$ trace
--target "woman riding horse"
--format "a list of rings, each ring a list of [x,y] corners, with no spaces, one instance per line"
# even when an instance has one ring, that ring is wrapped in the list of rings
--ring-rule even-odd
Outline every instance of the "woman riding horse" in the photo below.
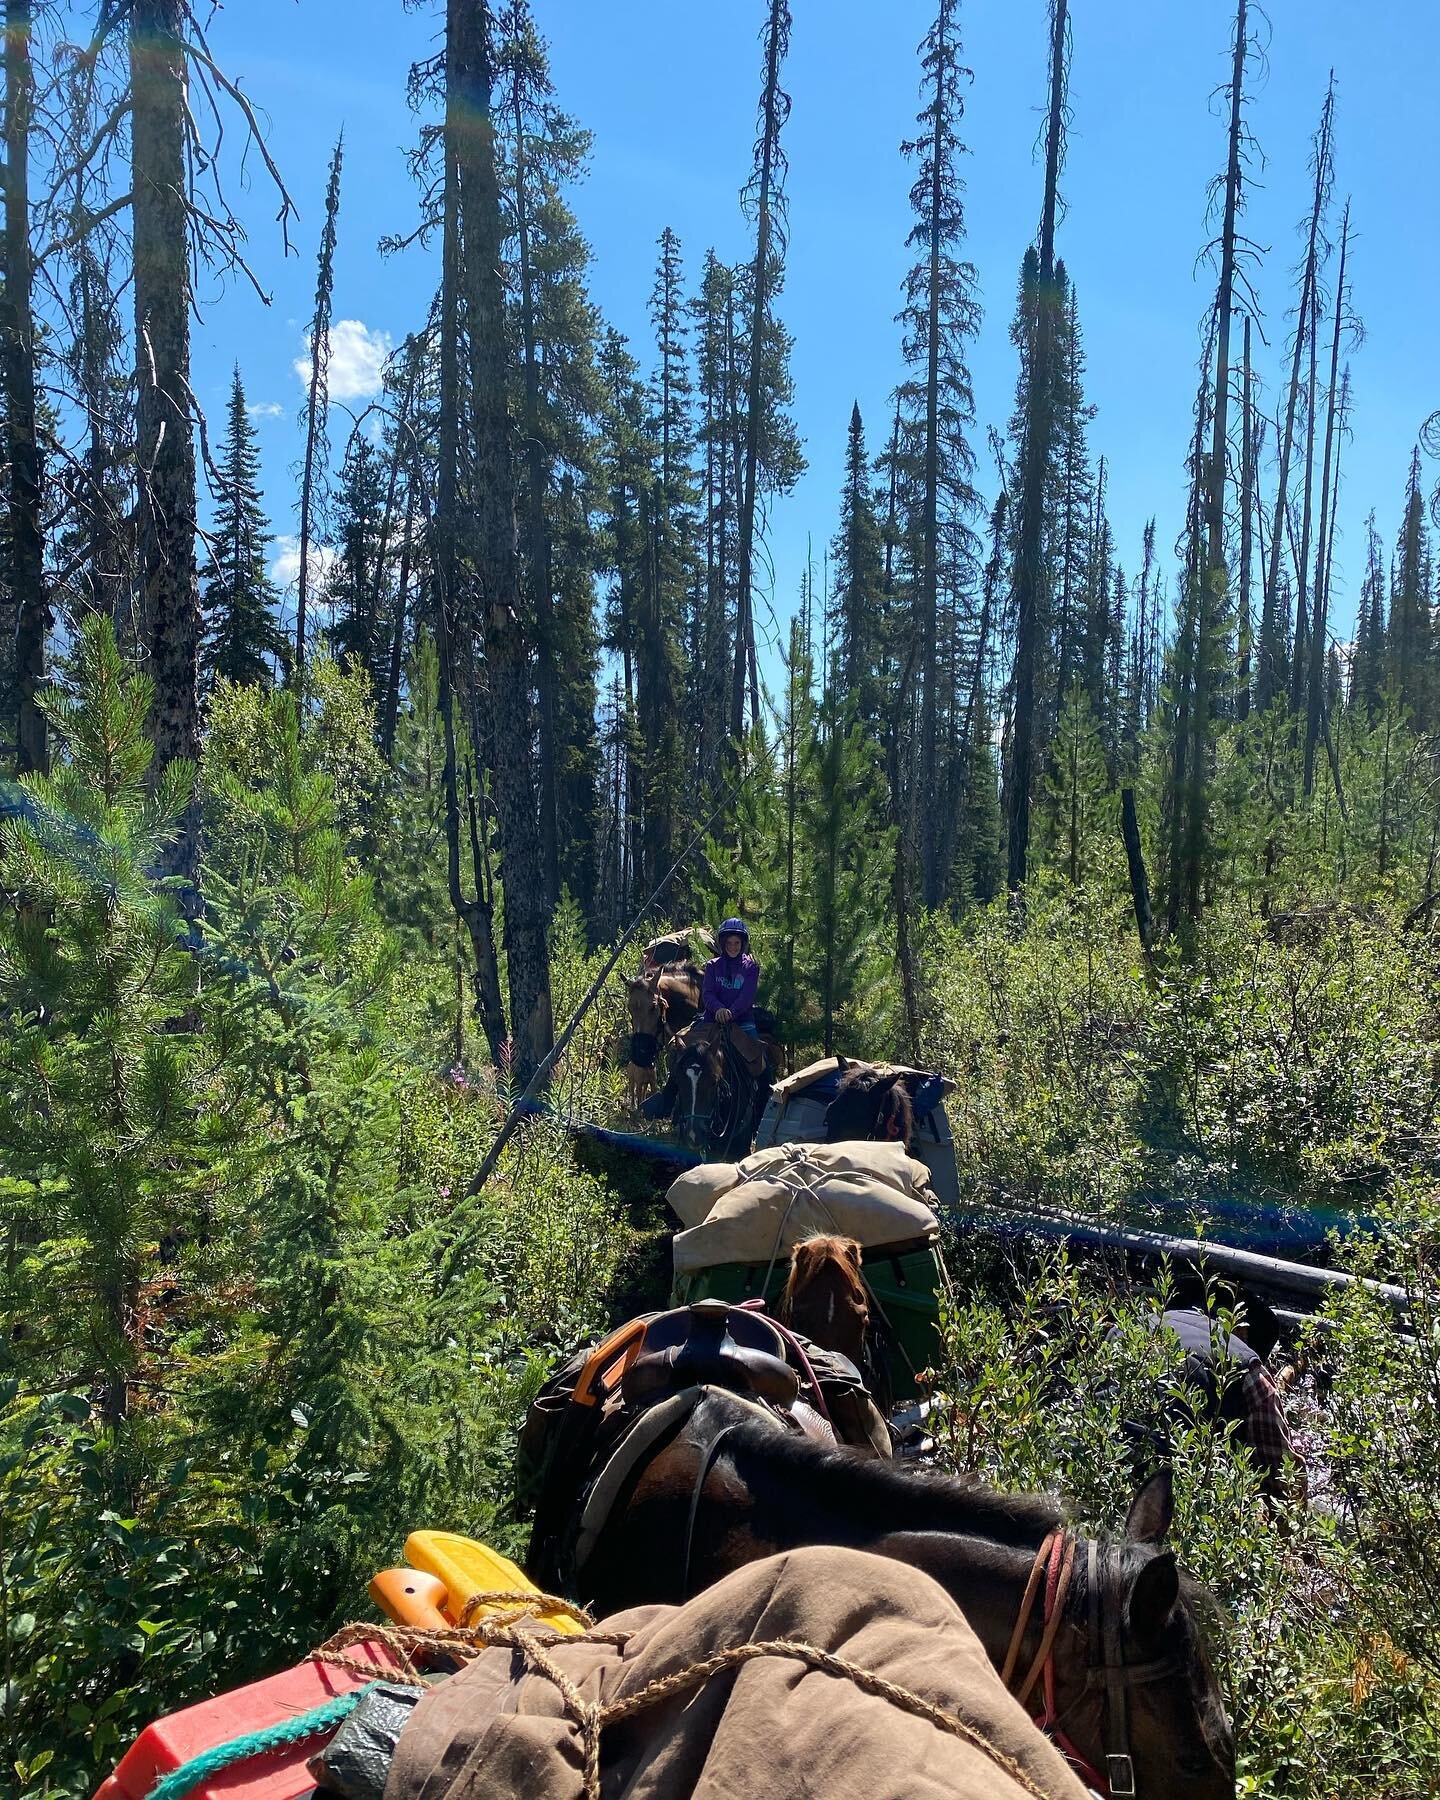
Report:
[[[749,932],[741,918],[726,918],[719,930],[720,953],[703,966],[701,1017],[744,1068],[758,1093],[752,1111],[758,1117],[768,1090],[771,1073],[767,1051],[761,1041],[754,1008],[760,977],[760,965],[749,949]],[[646,1101],[640,1110],[651,1119],[671,1117],[677,1097],[680,1066],[677,1062],[663,1090]]]

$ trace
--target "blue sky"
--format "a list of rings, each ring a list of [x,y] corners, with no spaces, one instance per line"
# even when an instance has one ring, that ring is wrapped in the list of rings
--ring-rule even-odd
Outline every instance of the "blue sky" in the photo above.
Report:
[[[1143,522],[1153,513],[1167,547],[1179,526],[1201,319],[1214,278],[1195,261],[1205,237],[1206,185],[1223,158],[1224,122],[1211,98],[1227,71],[1230,0],[1074,0],[1073,114],[1059,243],[1077,286],[1088,355],[1093,448],[1107,457],[1109,508],[1122,562],[1135,566]],[[1354,196],[1353,290],[1368,336],[1353,358],[1354,436],[1344,449],[1336,623],[1346,629],[1362,573],[1364,515],[1374,505],[1387,544],[1394,538],[1411,445],[1440,396],[1440,336],[1434,328],[1440,249],[1427,189],[1440,19],[1434,0],[1271,0],[1268,69],[1258,75],[1250,122],[1267,160],[1252,194],[1248,231],[1268,251],[1257,279],[1269,348],[1258,352],[1271,393],[1280,379],[1298,219],[1308,205],[1307,148],[1331,65],[1339,78],[1336,201]],[[415,201],[402,156],[417,128],[403,98],[407,66],[430,48],[437,21],[387,0],[233,0],[211,26],[213,47],[269,115],[271,144],[299,205],[298,257],[283,259],[262,180],[241,196],[256,269],[275,297],[268,310],[239,285],[212,299],[195,337],[197,388],[217,418],[236,357],[260,416],[267,488],[280,532],[298,446],[299,377],[328,151],[342,122],[347,136],[334,317],[357,322],[342,362],[360,384],[376,337],[398,340],[422,318],[436,270],[422,251],[382,261],[376,239],[413,222]],[[897,153],[916,112],[917,43],[927,26],[931,0],[794,0],[789,129],[791,244],[782,311],[795,336],[796,413],[810,469],[793,495],[777,505],[769,528],[777,613],[789,615],[811,535],[817,559],[834,530],[847,416],[857,398],[876,449],[899,366],[898,309],[911,175]],[[675,227],[693,275],[708,244],[729,260],[747,248],[737,193],[748,169],[759,69],[760,0],[534,0],[562,104],[595,134],[591,171],[574,204],[594,252],[592,295],[650,365],[646,308],[660,228]],[[986,318],[972,355],[982,473],[989,482],[984,430],[1010,414],[1016,363],[1007,333],[1019,260],[1039,213],[1040,173],[1033,153],[1045,76],[1045,0],[970,0],[960,14],[973,80],[966,115],[969,254],[978,267]]]

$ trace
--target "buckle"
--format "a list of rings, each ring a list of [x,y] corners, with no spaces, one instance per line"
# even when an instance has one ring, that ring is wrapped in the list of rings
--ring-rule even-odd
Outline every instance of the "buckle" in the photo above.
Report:
[[[1132,1759],[1128,1753],[1106,1754],[1107,1784],[1112,1800],[1129,1800],[1136,1792]]]

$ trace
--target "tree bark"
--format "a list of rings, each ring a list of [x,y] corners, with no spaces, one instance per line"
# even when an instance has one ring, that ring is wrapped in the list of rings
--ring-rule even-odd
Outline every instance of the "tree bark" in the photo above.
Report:
[[[1128,786],[1122,789],[1122,833],[1125,846],[1134,913],[1142,951],[1148,962],[1154,939],[1154,923],[1138,821],[1134,789]]]
[[[489,9],[479,0],[449,0],[446,133],[453,150],[460,197],[461,281],[467,339],[473,483],[474,573],[484,637],[493,727],[493,761],[504,887],[504,921],[516,1079],[526,1083],[552,1047],[553,1021],[548,964],[546,887],[531,764],[530,666],[520,610],[501,266],[502,230],[493,116]]]
[[[540,426],[539,365],[537,351],[521,75],[518,65],[513,76],[512,106],[515,147],[514,205],[520,280],[520,312],[524,407],[522,431],[526,463],[528,529],[527,558],[532,616],[536,634],[538,686],[540,830],[547,903],[552,908],[560,895],[556,676],[552,592],[552,561],[546,500],[549,478]]]
[[[1251,318],[1247,312],[1244,320],[1243,337],[1242,420],[1242,452],[1240,486],[1240,529],[1238,586],[1239,608],[1237,687],[1237,717],[1243,724],[1249,713],[1253,623],[1251,601],[1253,562],[1253,513],[1255,478],[1255,450],[1251,350]]]
[[[1320,738],[1325,697],[1328,603],[1330,564],[1328,555],[1329,517],[1332,504],[1338,504],[1338,468],[1336,472],[1336,493],[1332,503],[1332,466],[1335,460],[1336,423],[1339,395],[1339,358],[1345,306],[1345,274],[1349,241],[1349,205],[1347,201],[1343,219],[1330,360],[1326,431],[1322,465],[1320,516],[1318,530],[1310,658],[1303,779],[1305,796],[1313,794],[1317,746]]]
[[[1235,19],[1225,197],[1222,221],[1220,271],[1216,303],[1216,353],[1209,464],[1205,496],[1205,565],[1197,599],[1187,780],[1177,784],[1176,799],[1185,809],[1184,850],[1180,873],[1185,909],[1193,922],[1201,914],[1212,731],[1212,681],[1215,659],[1215,640],[1223,617],[1228,581],[1225,536],[1231,336],[1236,258],[1236,227],[1241,195],[1243,83],[1247,50],[1247,0],[1238,0]]]
[[[1054,340],[1054,239],[1065,102],[1065,44],[1067,0],[1054,0],[1044,200],[1041,219],[1035,336],[1032,348],[1023,459],[1015,582],[1017,623],[1014,671],[1014,701],[1009,779],[1008,884],[1012,892],[1023,888],[1028,872],[1031,791],[1034,775],[1034,709],[1041,619],[1044,491],[1052,447],[1053,421],[1051,368]]]
[[[186,156],[187,85],[184,0],[133,0],[130,35],[134,282],[137,369],[137,444],[142,617],[155,686],[151,725],[158,772],[175,759],[199,760],[198,671],[201,619],[195,558],[196,480],[189,379],[189,219]],[[170,860],[173,873],[193,875],[198,854],[198,804],[192,803]]]
[[[1319,227],[1327,190],[1334,94],[1332,86],[1327,92],[1316,140],[1315,179],[1283,430],[1280,434],[1276,497],[1271,531],[1269,563],[1263,591],[1261,641],[1256,700],[1257,710],[1265,710],[1273,697],[1277,682],[1279,573],[1285,532],[1290,467],[1302,362],[1307,331],[1313,332]]]
[[[343,139],[343,130],[332,154],[327,185],[324,222],[318,258],[316,302],[310,335],[310,375],[307,387],[306,433],[300,504],[295,655],[296,679],[303,678],[308,627],[309,564],[316,484],[323,472],[317,465],[324,442],[328,404],[329,337]]]
[[[932,171],[928,224],[927,349],[920,610],[919,631],[922,646],[920,740],[920,778],[930,793],[938,793],[937,749],[939,502],[939,375],[942,227],[944,195],[942,161],[946,45],[937,44],[931,149]],[[927,804],[920,812],[920,855],[923,903],[929,908],[939,907],[944,896],[944,872],[940,866],[939,807]],[[940,23],[948,18],[942,7]]]
[[[50,621],[44,578],[41,515],[42,470],[37,431],[32,300],[33,273],[30,242],[28,161],[34,82],[30,51],[32,12],[30,0],[6,0],[4,48],[5,97],[5,275],[0,287],[0,347],[3,351],[5,408],[4,444],[9,470],[9,587],[14,616],[16,667],[17,770],[22,774],[49,772],[48,727],[37,698],[46,678],[46,653]]]
[[[766,78],[762,103],[763,121],[760,168],[757,187],[756,244],[752,284],[746,427],[740,478],[740,505],[738,525],[737,623],[731,695],[731,735],[737,744],[744,735],[747,683],[754,657],[753,558],[761,424],[764,389],[764,339],[769,307],[773,193],[781,118],[779,71],[783,40],[788,26],[788,0],[770,0],[766,42]]]

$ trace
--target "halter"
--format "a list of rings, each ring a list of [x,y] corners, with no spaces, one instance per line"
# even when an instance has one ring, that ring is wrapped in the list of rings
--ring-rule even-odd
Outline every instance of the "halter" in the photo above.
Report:
[[[1103,1773],[1082,1754],[1061,1728],[1061,1720],[1085,1697],[1083,1693],[1062,1713],[1056,1713],[1054,1649],[1070,1588],[1076,1548],[1076,1538],[1061,1527],[1048,1534],[1036,1552],[1002,1671],[1002,1679],[1009,1688],[1043,1577],[1044,1592],[1040,1645],[1022,1684],[1011,1691],[1023,1707],[1039,1679],[1043,1703],[1034,1720],[1089,1785],[1110,1800],[1133,1800],[1137,1793],[1128,1732],[1127,1689],[1177,1673],[1184,1665],[1176,1655],[1134,1663],[1126,1663],[1118,1611],[1103,1606],[1099,1574],[1098,1543],[1090,1539],[1087,1556],[1087,1668],[1084,1692],[1103,1686],[1106,1696],[1106,1718],[1102,1733],[1105,1769]]]

